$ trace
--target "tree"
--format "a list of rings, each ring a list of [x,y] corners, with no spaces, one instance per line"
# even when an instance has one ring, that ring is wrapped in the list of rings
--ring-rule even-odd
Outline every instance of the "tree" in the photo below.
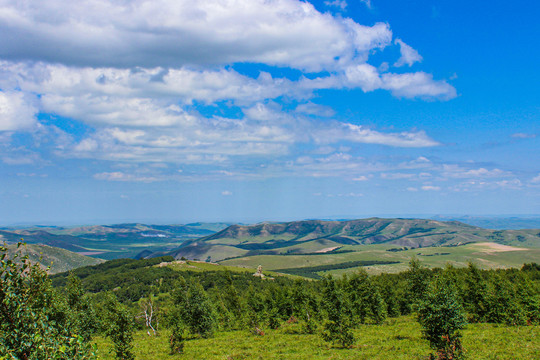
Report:
[[[488,297],[488,287],[486,281],[482,275],[481,270],[479,270],[477,266],[472,263],[469,263],[468,268],[467,275],[465,279],[464,300],[465,307],[468,313],[469,313],[470,321],[477,322],[485,321],[489,310]]]
[[[155,301],[153,294],[151,294],[147,297],[144,297],[139,300],[139,306],[140,312],[137,318],[144,318],[145,324],[147,328],[147,333],[150,337],[151,335],[155,336],[158,334],[156,329],[159,323],[159,308]]]
[[[430,272],[428,269],[423,268],[420,262],[417,258],[413,257],[409,263],[409,267],[405,274],[407,280],[406,283],[406,292],[407,302],[408,308],[406,312],[410,312],[423,298],[429,284]]]
[[[20,251],[23,244],[18,242],[16,253],[10,258],[5,247],[0,245],[0,358],[20,359],[24,360],[33,359],[92,359],[96,357],[93,351],[75,331],[76,327],[71,321],[66,299],[54,291],[46,273],[38,264],[31,264],[27,256],[21,256]]]
[[[345,279],[347,294],[351,303],[353,316],[355,316],[355,320],[365,324],[367,318],[370,318],[374,323],[379,324],[385,320],[387,315],[386,309],[386,305],[377,285],[369,278],[367,272],[364,270],[360,270],[352,275],[348,281]]]
[[[191,333],[206,338],[211,337],[215,330],[217,323],[214,307],[210,299],[200,283],[193,280],[188,284],[183,277],[179,277],[173,296],[175,307],[175,317],[174,322],[180,322],[181,324],[174,325],[180,329],[184,325]]]
[[[116,358],[120,360],[134,360],[135,358],[132,352],[133,344],[133,335],[134,321],[133,317],[126,307],[118,302],[117,298],[113,294],[109,293],[105,302],[106,318],[108,326],[106,330],[106,334],[113,341]]]
[[[71,272],[68,277],[65,292],[67,304],[71,311],[71,317],[78,334],[80,334],[86,342],[90,340],[91,336],[98,330],[100,326],[96,312],[82,286],[80,279]]]
[[[327,318],[323,326],[324,330],[322,336],[325,341],[337,343],[342,347],[351,347],[355,340],[351,330],[352,326],[351,319],[351,309],[349,301],[343,293],[342,289],[338,287],[337,282],[333,279],[328,277],[324,279],[323,292],[323,306],[326,312]]]
[[[501,274],[495,274],[492,278],[492,286],[489,293],[488,300],[488,310],[486,316],[486,321],[496,323],[504,323],[510,325],[523,325],[526,323],[527,317],[525,310],[517,297],[514,287],[510,281]]]
[[[430,346],[437,352],[437,356],[431,355],[431,359],[438,359],[442,360],[462,358],[461,334],[460,330],[465,326],[466,322],[463,309],[457,297],[456,291],[448,280],[441,277],[437,277],[430,284],[423,298],[418,304],[418,320],[422,327],[423,336],[430,342]]]

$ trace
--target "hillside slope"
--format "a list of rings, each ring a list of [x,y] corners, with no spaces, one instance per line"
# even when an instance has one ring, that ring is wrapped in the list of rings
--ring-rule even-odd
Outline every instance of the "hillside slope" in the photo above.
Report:
[[[540,230],[489,230],[453,221],[441,221],[421,219],[393,219],[369,218],[349,221],[330,221],[312,220],[281,223],[262,223],[248,226],[234,225],[212,235],[184,243],[181,247],[168,253],[176,258],[186,257],[192,259],[197,258],[203,260],[209,258],[213,261],[219,261],[229,257],[264,255],[283,255],[334,252],[347,245],[365,245],[384,244],[410,248],[442,246],[456,246],[475,242],[491,242],[507,245],[540,248]]]
[[[11,244],[7,246],[9,256],[13,256],[17,252],[21,254],[21,256],[28,255],[29,259],[32,263],[40,263],[45,268],[50,266],[49,273],[53,274],[68,271],[76,268],[93,265],[96,265],[104,262],[104,260],[81,255],[64,249],[43,245],[27,244],[17,248],[17,244]]]

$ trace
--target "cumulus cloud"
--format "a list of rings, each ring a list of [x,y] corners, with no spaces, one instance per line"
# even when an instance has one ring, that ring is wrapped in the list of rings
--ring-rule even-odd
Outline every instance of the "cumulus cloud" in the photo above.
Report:
[[[71,119],[89,128],[72,136],[58,132],[54,154],[67,157],[136,162],[164,162],[205,165],[234,163],[237,156],[246,159],[287,157],[298,147],[318,146],[330,156],[338,148],[342,156],[333,160],[358,172],[369,166],[347,157],[346,151],[338,145],[371,144],[395,147],[421,148],[441,145],[421,130],[384,131],[334,119],[335,111],[330,107],[313,103],[318,91],[329,89],[361,89],[365,92],[380,90],[389,91],[396,97],[446,100],[456,96],[456,90],[444,80],[434,80],[431,74],[420,72],[398,74],[388,73],[384,66],[376,67],[368,63],[371,54],[392,44],[393,35],[389,24],[381,23],[365,26],[345,17],[319,12],[309,3],[295,0],[213,0],[198,2],[183,0],[145,0],[113,1],[91,0],[80,3],[58,0],[27,3],[13,0],[0,1],[0,32],[8,35],[0,38],[0,131],[27,131],[39,124],[35,116],[40,113]],[[112,171],[96,174],[95,179],[114,181],[155,181],[153,176]],[[309,167],[323,164],[330,169],[331,165],[316,157],[312,162],[297,163],[314,174]],[[239,63],[246,63],[266,71],[242,72]],[[273,66],[285,67],[296,75],[276,75]],[[284,97],[291,107],[277,105]],[[288,159],[309,158],[296,154]]]
[[[421,187],[422,190],[427,191],[439,191],[442,189],[438,186],[429,185],[425,185]]]
[[[406,65],[411,66],[416,62],[421,62],[423,59],[421,55],[414,49],[410,46],[405,43],[400,39],[395,39],[394,43],[400,46],[400,50],[401,56],[395,64],[394,62],[394,66],[399,67]]]
[[[35,127],[37,122],[35,117],[37,112],[37,110],[35,106],[27,100],[25,94],[19,91],[0,91],[0,131],[11,131],[26,130]]]
[[[1,3],[0,20],[0,33],[13,35],[0,37],[0,57],[17,61],[23,60],[42,61],[79,66],[131,68],[136,66],[145,67],[178,67],[184,65],[215,65],[239,62],[252,62],[291,67],[312,71],[335,68],[336,62],[349,61],[360,53],[368,51],[382,40],[386,44],[392,39],[388,26],[379,24],[369,27],[361,26],[349,20],[318,12],[310,3],[293,0],[277,0],[273,1],[257,0],[242,1],[228,0],[212,0],[196,2],[189,0],[154,0],[112,1],[90,0],[82,3],[63,0],[27,3],[14,0],[6,0]]]
[[[347,141],[359,143],[377,144],[400,147],[428,147],[440,145],[438,142],[432,139],[423,131],[416,131],[393,133],[385,133],[377,131],[358,125],[347,123],[332,123],[321,127],[313,131],[313,137],[316,143],[332,143],[340,141]]]

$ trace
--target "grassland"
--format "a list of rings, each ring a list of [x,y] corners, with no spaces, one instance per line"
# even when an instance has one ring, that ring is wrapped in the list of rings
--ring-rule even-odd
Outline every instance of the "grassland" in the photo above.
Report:
[[[422,339],[420,328],[413,317],[402,317],[395,319],[389,319],[384,325],[362,325],[353,332],[357,340],[351,349],[335,348],[321,340],[320,336],[299,334],[296,324],[285,324],[279,329],[265,331],[265,336],[256,336],[247,331],[218,332],[213,339],[193,339],[186,342],[184,355],[169,355],[168,340],[168,332],[163,332],[157,337],[150,337],[143,331],[139,331],[135,334],[134,351],[137,359],[151,360],[156,359],[231,360],[250,359],[302,359],[309,360],[346,359],[350,360],[361,359],[425,359],[430,352],[427,341]],[[516,326],[512,327],[488,324],[469,324],[463,332],[463,344],[468,359],[505,359],[520,360],[540,358],[540,326]],[[109,352],[113,347],[108,339],[98,338],[97,344],[101,359],[113,359]]]
[[[540,258],[540,249],[536,248],[532,249],[506,246],[494,243],[472,243],[467,245],[418,248],[399,251],[388,251],[404,249],[393,245],[345,245],[339,250],[352,250],[348,252],[301,255],[262,255],[236,258],[220,261],[221,265],[255,268],[261,264],[265,270],[271,270],[287,268],[309,267],[345,263],[353,261],[395,261],[395,264],[374,265],[363,267],[368,273],[377,274],[383,272],[397,273],[406,270],[411,257],[416,257],[425,265],[431,267],[443,267],[448,263],[458,267],[466,267],[469,261],[475,263],[481,268],[500,268],[521,267],[523,263],[538,262]],[[322,275],[327,274],[340,275],[346,272],[358,270],[358,268],[347,268],[318,273]]]

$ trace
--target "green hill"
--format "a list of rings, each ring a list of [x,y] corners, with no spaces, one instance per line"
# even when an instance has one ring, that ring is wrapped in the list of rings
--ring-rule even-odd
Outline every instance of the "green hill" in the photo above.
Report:
[[[231,257],[263,255],[280,255],[329,253],[343,250],[344,246],[380,244],[411,248],[447,246],[457,246],[469,243],[490,242],[507,245],[536,248],[540,247],[540,230],[489,230],[453,221],[442,221],[419,219],[392,219],[371,218],[346,221],[330,221],[312,220],[281,223],[263,223],[249,226],[233,225],[210,236],[187,242],[169,254],[177,258],[183,257],[205,259],[210,257],[212,261],[219,261]]]
[[[85,266],[96,265],[104,262],[104,260],[81,255],[64,249],[43,245],[27,244],[17,249],[17,245],[11,244],[7,246],[9,255],[12,256],[18,251],[22,256],[27,255],[32,263],[39,263],[46,267],[50,266],[50,270],[49,273],[53,274],[67,271]]]

